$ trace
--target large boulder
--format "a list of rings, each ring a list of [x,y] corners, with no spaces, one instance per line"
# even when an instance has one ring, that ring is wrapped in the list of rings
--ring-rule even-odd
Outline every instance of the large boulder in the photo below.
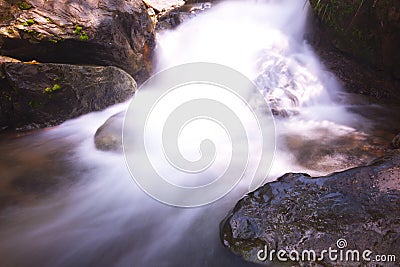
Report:
[[[289,266],[296,264],[307,266],[316,266],[315,262],[324,266],[358,266],[368,264],[361,256],[364,251],[368,250],[373,251],[369,258],[374,259],[376,254],[387,255],[395,255],[399,260],[400,232],[400,152],[395,151],[367,166],[356,168],[333,174],[327,177],[313,178],[305,174],[287,174],[276,181],[265,185],[241,199],[233,210],[221,224],[221,236],[225,246],[248,261],[267,264],[271,264],[267,255],[267,261],[262,261],[266,250],[276,252],[281,249],[289,253],[294,250],[300,253],[305,250],[315,250],[318,260],[322,250],[331,248],[339,251],[341,246],[343,251],[352,250],[359,250],[360,256],[360,262],[345,262],[332,260],[326,255],[323,260],[314,262],[302,261],[300,256],[298,263],[294,252],[292,256],[294,262],[288,262]],[[273,258],[277,264],[281,265],[285,262],[279,262],[275,254]],[[384,266],[398,266],[392,262]]]
[[[0,71],[0,129],[16,129],[23,130],[56,125],[66,120],[89,112],[101,110],[111,105],[127,100],[133,95],[136,88],[136,83],[132,77],[124,71],[116,67],[82,66],[59,64],[36,64],[8,62],[2,64]]]
[[[0,51],[2,55],[9,56],[26,61],[34,60],[42,62],[59,63],[88,64],[106,66],[110,65],[120,67],[134,77],[140,83],[150,76],[151,69],[151,62],[152,52],[155,46],[155,39],[153,27],[151,20],[142,1],[138,0],[78,0],[74,1],[64,0],[28,0],[24,1],[8,0],[0,0]]]
[[[400,2],[397,0],[379,1],[369,0],[365,1],[353,0],[342,1],[330,0],[310,0],[313,11],[318,16],[324,30],[324,34],[321,38],[327,38],[335,47],[344,52],[363,62],[390,73],[400,79],[400,66],[398,63],[400,59]]]

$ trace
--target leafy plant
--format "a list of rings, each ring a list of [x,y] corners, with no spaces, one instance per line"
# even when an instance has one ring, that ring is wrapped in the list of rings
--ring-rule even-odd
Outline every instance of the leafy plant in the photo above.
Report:
[[[82,32],[82,34],[80,36],[80,40],[82,41],[86,41],[90,38],[89,37],[86,32]]]
[[[54,44],[60,42],[65,40],[61,37],[57,37],[53,34],[50,34],[50,35],[47,39],[49,42],[54,43]]]
[[[62,88],[61,87],[59,84],[55,84],[52,89],[52,91],[56,91]]]
[[[61,86],[58,84],[54,84],[53,87],[46,87],[43,92],[43,93],[47,93],[49,94],[61,89]]]
[[[83,27],[78,25],[75,25],[75,28],[73,32],[74,33],[78,35],[82,32]]]
[[[83,27],[79,25],[75,25],[75,28],[73,32],[75,34],[80,35],[79,38],[82,41],[87,41],[89,38],[88,34],[84,31],[83,32]]]
[[[22,10],[28,10],[32,8],[33,7],[30,3],[23,1],[21,1],[17,3],[17,6]]]
[[[36,23],[35,20],[31,19],[27,19],[23,24],[23,26],[30,26]]]

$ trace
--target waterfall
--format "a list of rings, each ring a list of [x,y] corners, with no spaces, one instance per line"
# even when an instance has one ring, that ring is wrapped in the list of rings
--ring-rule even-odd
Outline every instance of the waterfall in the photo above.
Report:
[[[127,108],[128,102],[100,112],[93,113],[71,120],[56,128],[41,132],[29,138],[29,142],[16,143],[13,151],[36,153],[45,153],[44,143],[48,153],[65,149],[64,161],[69,162],[67,173],[77,178],[78,182],[48,197],[17,209],[11,209],[1,216],[0,240],[0,257],[3,266],[212,266],[254,266],[237,258],[224,249],[219,239],[219,222],[234,205],[248,190],[248,182],[245,178],[229,194],[213,203],[197,208],[177,208],[160,203],[146,194],[134,183],[120,154],[109,153],[96,150],[93,141],[94,132],[108,117]],[[209,62],[222,64],[240,72],[256,84],[275,115],[277,142],[277,151],[267,181],[272,181],[284,173],[296,171],[326,173],[333,169],[314,170],[312,166],[304,166],[292,152],[289,146],[296,147],[305,139],[316,140],[313,147],[318,149],[318,142],[329,136],[345,136],[355,131],[350,125],[359,119],[334,102],[340,87],[332,74],[325,70],[311,48],[303,39],[307,16],[308,5],[307,1],[291,0],[271,0],[267,1],[228,1],[219,3],[210,9],[185,22],[173,30],[159,33],[155,59],[155,73],[184,63],[199,62]],[[202,138],[204,132],[219,135],[225,133],[212,126],[207,132],[205,124],[199,123],[185,133],[181,142],[183,147],[193,148],[192,135]],[[215,148],[227,146],[228,140],[221,137]],[[257,148],[257,140],[249,138],[250,145]],[[340,162],[340,158],[330,157],[331,162]],[[55,145],[61,142],[66,146]]]

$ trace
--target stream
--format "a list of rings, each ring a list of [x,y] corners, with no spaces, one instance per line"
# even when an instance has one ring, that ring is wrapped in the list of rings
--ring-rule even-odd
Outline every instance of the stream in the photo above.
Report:
[[[0,138],[0,252],[1,266],[244,266],[253,266],[230,253],[219,240],[219,223],[240,198],[247,193],[249,183],[244,179],[229,194],[213,203],[195,208],[180,208],[166,205],[151,198],[139,188],[131,177],[122,154],[96,150],[93,139],[96,130],[111,116],[127,108],[128,102],[113,106],[103,111],[91,113],[68,121],[59,126],[27,133],[3,134]],[[324,175],[366,163],[383,154],[399,124],[385,108],[365,102],[362,98],[344,93],[334,75],[325,69],[312,49],[303,38],[309,8],[305,1],[287,0],[223,2],[187,21],[174,30],[159,33],[155,59],[155,72],[180,64],[199,61],[223,64],[239,71],[256,83],[275,114],[276,142],[275,158],[265,182],[273,181],[286,172],[304,172],[314,175]]]

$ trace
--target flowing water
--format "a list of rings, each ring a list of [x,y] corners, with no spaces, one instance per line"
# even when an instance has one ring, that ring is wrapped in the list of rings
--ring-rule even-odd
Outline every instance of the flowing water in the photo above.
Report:
[[[247,192],[247,186],[242,182],[228,195],[212,204],[197,208],[177,208],[159,203],[140,190],[131,177],[121,154],[96,150],[93,140],[94,133],[110,116],[127,108],[128,102],[100,112],[92,113],[66,122],[60,126],[35,132],[25,136],[3,136],[0,146],[1,193],[2,209],[0,220],[0,266],[253,266],[232,255],[219,240],[219,223],[240,198]],[[220,63],[237,69],[256,82],[276,115],[277,151],[267,181],[272,181],[284,173],[299,171],[315,174],[325,174],[366,162],[382,152],[373,145],[381,143],[369,135],[375,126],[359,115],[348,112],[345,105],[340,103],[340,87],[332,74],[326,71],[310,47],[303,39],[308,7],[305,1],[281,0],[277,1],[262,1],[224,2],[186,22],[173,31],[159,33],[155,65],[157,71],[183,63],[201,61]]]

